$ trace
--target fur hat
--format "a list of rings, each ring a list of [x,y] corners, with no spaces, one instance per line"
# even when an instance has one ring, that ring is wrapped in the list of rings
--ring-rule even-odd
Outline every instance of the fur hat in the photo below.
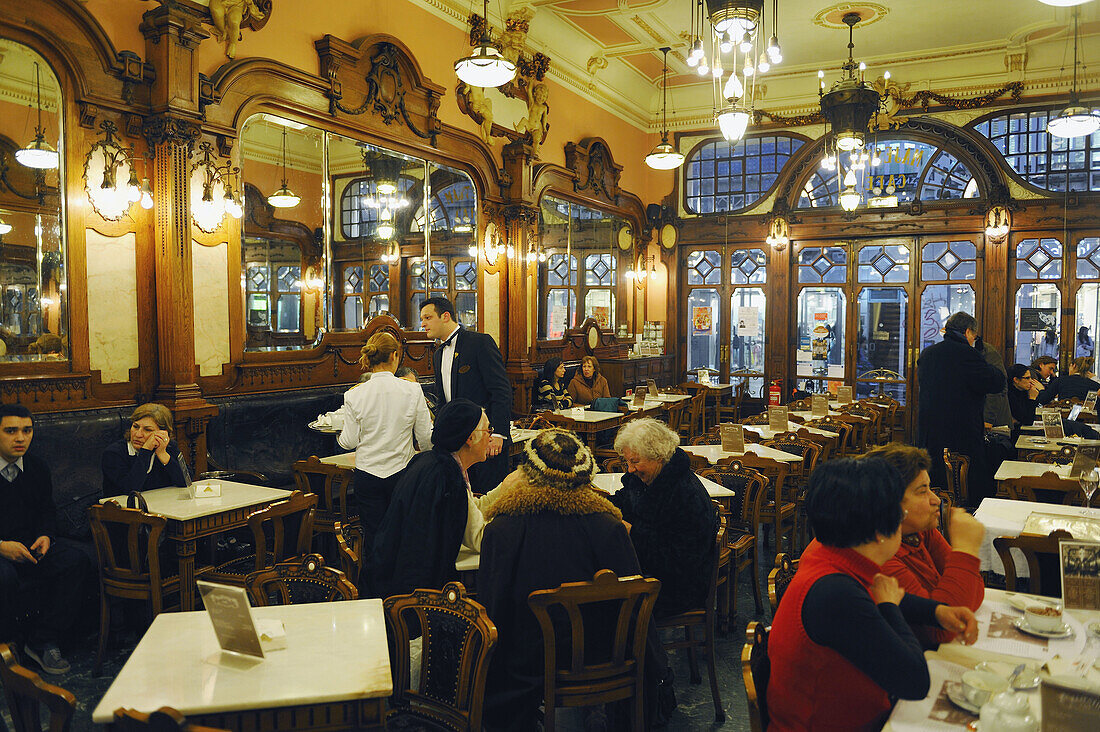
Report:
[[[596,467],[592,452],[570,431],[556,428],[543,430],[527,442],[524,449],[526,460],[522,467],[528,483],[533,486],[540,486],[569,491],[591,484]]]

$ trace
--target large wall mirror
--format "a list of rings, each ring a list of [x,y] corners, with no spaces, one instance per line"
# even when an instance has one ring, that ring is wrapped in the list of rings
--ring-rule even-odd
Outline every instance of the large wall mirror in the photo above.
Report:
[[[548,340],[562,339],[567,329],[577,327],[588,318],[593,318],[604,330],[613,331],[618,322],[616,287],[621,278],[619,268],[630,269],[632,249],[619,250],[620,240],[633,243],[629,224],[625,219],[601,210],[547,195],[540,200],[538,289],[539,295],[539,337]]]
[[[242,169],[247,194],[242,259],[245,286],[247,335],[246,350],[313,347],[325,329],[358,330],[378,314],[389,314],[410,330],[419,327],[419,304],[429,296],[445,295],[455,303],[457,316],[468,328],[477,328],[477,265],[474,233],[477,223],[477,197],[471,178],[461,171],[265,113],[250,116],[241,133]]]
[[[63,144],[61,87],[51,68],[41,56],[24,45],[0,38],[0,362],[56,361],[69,359],[67,276],[63,192],[58,185],[63,175]]]

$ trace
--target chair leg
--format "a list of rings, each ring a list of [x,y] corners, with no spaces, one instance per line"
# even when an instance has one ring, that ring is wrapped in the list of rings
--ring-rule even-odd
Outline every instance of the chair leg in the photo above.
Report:
[[[707,614],[706,624],[704,629],[706,645],[708,672],[713,703],[715,708],[715,720],[718,725],[724,723],[726,716],[722,703],[717,678],[715,658],[715,646],[714,631],[715,619],[712,612]]]
[[[701,677],[698,666],[697,652],[694,642],[693,626],[688,625],[684,627],[685,639],[688,643],[687,649],[688,653],[690,673],[690,682],[693,684],[701,684]]]
[[[760,584],[756,549],[754,548],[752,552],[752,561],[751,568],[753,591],[757,615],[763,614],[763,609]]]
[[[100,597],[100,627],[98,645],[94,668],[94,673],[97,677],[101,673],[103,660],[105,653],[110,625],[110,603],[108,598],[101,588]]]

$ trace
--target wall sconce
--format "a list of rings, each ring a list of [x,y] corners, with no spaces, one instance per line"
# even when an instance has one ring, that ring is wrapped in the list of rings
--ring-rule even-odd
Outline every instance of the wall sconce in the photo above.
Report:
[[[0,236],[11,232],[13,228],[11,224],[7,223],[1,216],[0,219]]]
[[[1011,228],[1011,212],[1007,207],[1000,205],[995,205],[986,213],[986,226],[985,231],[987,238],[994,241],[1004,239],[1008,234]]]
[[[638,259],[635,268],[629,270],[624,274],[628,280],[635,280],[639,286],[648,278],[656,280],[657,274],[654,256],[642,254]]]
[[[153,206],[152,190],[148,177],[143,178],[139,184],[136,169],[136,156],[132,143],[127,149],[121,145],[117,135],[118,129],[113,120],[105,120],[100,123],[102,139],[96,141],[90,149],[85,162],[85,186],[89,201],[97,213],[105,220],[118,221],[129,212],[132,204],[139,202],[147,210]]]
[[[482,249],[485,260],[490,265],[495,264],[500,256],[512,257],[515,253],[514,247],[510,245],[505,246],[494,223],[490,222],[486,224],[483,240],[483,244]]]
[[[765,242],[778,250],[782,250],[789,242],[789,225],[786,219],[781,216],[777,216],[771,220],[769,227],[769,232]]]
[[[230,161],[220,166],[212,145],[209,141],[203,141],[199,147],[203,158],[192,166],[191,181],[191,207],[193,220],[200,230],[206,233],[212,233],[220,227],[226,213],[238,220],[243,214],[243,208],[237,194],[232,185],[232,176],[239,176],[240,168],[232,167]]]

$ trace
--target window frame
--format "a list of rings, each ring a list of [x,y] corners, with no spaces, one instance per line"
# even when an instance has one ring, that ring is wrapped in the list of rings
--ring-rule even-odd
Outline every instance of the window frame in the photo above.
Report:
[[[688,173],[694,158],[699,155],[705,146],[715,144],[730,144],[721,137],[708,137],[697,142],[686,155],[682,174],[678,176],[681,189],[681,206],[688,215],[704,217],[723,215],[747,211],[767,200],[779,187],[784,179],[783,173],[792,160],[797,158],[805,149],[813,143],[813,138],[788,131],[771,131],[747,135],[735,144],[729,146],[734,150],[750,139],[761,140],[765,138],[785,138],[799,142],[797,149],[792,150],[782,165],[776,166],[775,178],[767,188],[761,191],[760,196],[751,203],[737,209],[717,210],[707,213],[695,211],[690,204]],[[748,174],[742,170],[742,180]],[[745,155],[739,159],[746,160]],[[713,197],[720,195],[714,192]]]

